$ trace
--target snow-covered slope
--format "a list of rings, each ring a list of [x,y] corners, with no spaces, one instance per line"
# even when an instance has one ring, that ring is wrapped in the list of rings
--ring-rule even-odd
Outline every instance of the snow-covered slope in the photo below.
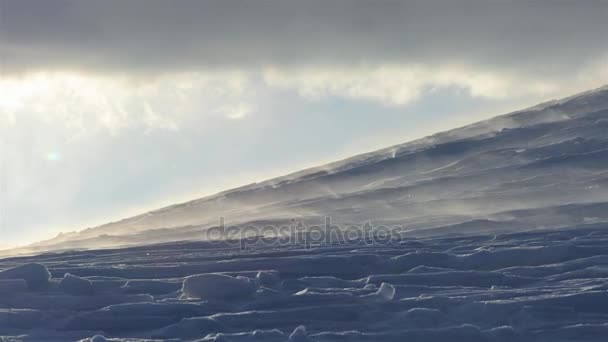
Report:
[[[606,188],[608,177],[608,87],[565,98],[404,144],[357,156],[335,163],[231,190],[212,196],[160,209],[135,217],[74,233],[65,234],[31,246],[31,250],[101,247],[196,239],[204,238],[203,231],[218,224],[219,217],[224,217],[228,225],[242,225],[259,221],[278,223],[297,218],[309,222],[321,222],[328,215],[334,223],[348,224],[369,221],[379,224],[400,225],[404,231],[445,232],[481,231],[541,227],[555,227],[592,220],[608,219],[604,210],[588,213],[590,217],[573,217],[557,220],[551,215],[546,216],[536,215],[534,224],[515,215],[523,210],[554,212],[564,205],[600,203],[608,199]],[[490,225],[477,225],[480,220],[491,221]]]

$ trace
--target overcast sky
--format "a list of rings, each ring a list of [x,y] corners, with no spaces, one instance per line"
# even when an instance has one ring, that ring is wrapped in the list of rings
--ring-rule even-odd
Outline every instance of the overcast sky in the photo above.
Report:
[[[608,83],[608,1],[507,1],[267,0],[167,1],[145,0],[0,0],[0,245],[15,245],[51,237],[62,231],[77,230],[229,188],[390,145]]]

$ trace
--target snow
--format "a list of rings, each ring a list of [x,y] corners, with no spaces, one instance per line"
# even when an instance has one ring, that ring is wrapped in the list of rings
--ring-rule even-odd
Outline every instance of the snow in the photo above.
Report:
[[[259,271],[256,276],[258,283],[258,284],[269,287],[275,287],[279,284],[281,280],[278,271]]]
[[[60,283],[61,287],[66,294],[75,295],[92,295],[94,292],[91,281],[89,280],[66,273]]]
[[[185,318],[177,323],[161,329],[157,332],[152,333],[153,338],[165,339],[170,338],[190,339],[204,337],[210,334],[220,332],[223,330],[222,326],[211,317],[197,317],[193,318]]]
[[[94,335],[90,340],[90,342],[106,342],[107,340],[104,336],[98,335]]]
[[[289,341],[298,342],[306,342],[310,341],[307,336],[306,330],[305,326],[298,326],[289,336]]]
[[[26,341],[85,340],[97,335],[112,341],[165,340],[246,341],[401,341],[405,340],[438,341],[603,341],[608,331],[608,284],[606,280],[608,265],[608,228],[593,225],[559,230],[535,231],[485,235],[447,236],[414,239],[406,238],[389,245],[352,245],[348,243],[310,248],[303,245],[272,246],[272,251],[283,256],[269,259],[266,246],[241,251],[238,247],[217,249],[208,248],[205,242],[191,243],[186,250],[181,243],[157,245],[157,262],[139,248],[118,249],[109,254],[103,251],[69,252],[69,259],[57,254],[51,259],[44,255],[0,260],[0,269],[13,269],[15,263],[44,265],[53,276],[43,288],[29,288],[25,280],[1,280],[0,289],[0,334]],[[109,278],[107,274],[120,272],[126,266],[112,264],[116,259],[129,261],[129,267],[139,279]],[[96,289],[87,295],[66,294],[63,284],[75,280],[75,288]],[[217,272],[174,277],[187,271],[207,268],[210,263]],[[311,275],[310,268],[301,266],[305,261],[322,266],[315,272],[324,275]],[[13,274],[31,275],[31,270],[44,268],[28,266]],[[196,261],[183,261],[184,253],[196,254]],[[160,269],[156,277],[141,279],[142,274],[155,274],[154,268]],[[343,260],[351,261],[347,270],[341,269]],[[164,268],[170,264],[174,270],[168,273]]]
[[[222,274],[204,274],[189,276],[184,279],[182,291],[186,297],[193,298],[197,298],[209,300],[223,300],[236,299],[251,296],[257,289],[255,282],[245,277],[233,277]]]
[[[27,291],[28,287],[27,282],[23,279],[8,279],[6,280],[0,280],[0,295],[5,294],[13,294],[19,292],[23,292]]]
[[[130,294],[143,294],[158,295],[169,294],[178,291],[182,288],[182,282],[172,282],[153,280],[130,280],[125,283],[125,285],[121,288],[123,293]]]
[[[386,283],[382,283],[380,287],[376,293],[373,294],[380,300],[386,301],[390,301],[394,299],[396,291],[395,287],[390,284]]]
[[[29,288],[32,289],[42,289],[49,286],[49,279],[52,277],[48,270],[45,266],[37,263],[30,263],[7,269],[1,272],[0,273],[0,279],[21,279],[26,281]]]

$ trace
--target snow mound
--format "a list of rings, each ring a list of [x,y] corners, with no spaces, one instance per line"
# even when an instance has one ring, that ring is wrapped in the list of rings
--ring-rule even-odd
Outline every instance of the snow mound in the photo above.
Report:
[[[29,289],[34,290],[39,290],[48,287],[51,275],[46,266],[36,263],[30,263],[5,270],[0,273],[0,279],[22,279],[26,281]]]
[[[209,300],[226,300],[243,298],[252,296],[257,291],[257,285],[251,279],[244,277],[232,277],[227,275],[210,273],[190,276],[184,279],[182,290],[184,294],[187,298],[197,298]]]
[[[66,294],[75,295],[91,295],[94,293],[91,281],[71,274],[70,273],[66,273],[60,283],[61,288]]]
[[[377,291],[364,297],[365,298],[371,299],[373,301],[386,301],[384,302],[392,301],[395,297],[396,292],[396,288],[392,285],[387,283],[382,283],[380,287],[379,287]]]
[[[395,287],[387,283],[382,283],[380,287],[376,293],[377,296],[387,301],[393,300],[396,292]]]

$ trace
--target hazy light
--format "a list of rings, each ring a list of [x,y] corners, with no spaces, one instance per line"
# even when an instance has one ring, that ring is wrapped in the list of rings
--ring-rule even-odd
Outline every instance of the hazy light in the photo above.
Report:
[[[61,157],[57,152],[49,152],[48,154],[47,152],[46,158],[47,160],[53,162],[58,161],[62,158]]]

